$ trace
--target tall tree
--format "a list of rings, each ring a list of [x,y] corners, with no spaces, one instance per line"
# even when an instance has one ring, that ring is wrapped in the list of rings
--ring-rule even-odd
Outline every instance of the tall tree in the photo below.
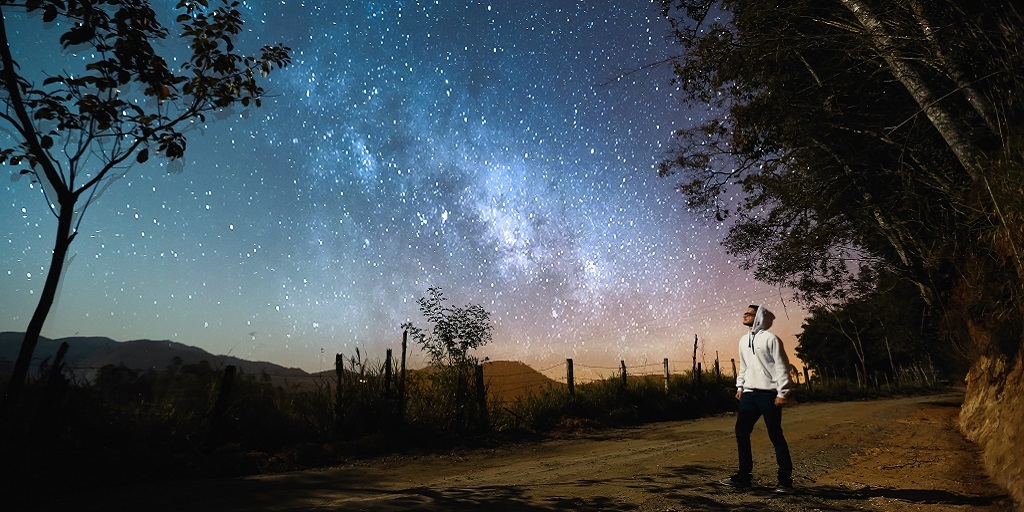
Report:
[[[162,55],[156,48],[171,35],[147,1],[107,0],[0,0],[0,78],[3,109],[0,120],[14,135],[0,147],[0,162],[22,167],[16,172],[41,185],[57,224],[52,257],[37,306],[30,321],[2,405],[7,411],[21,392],[39,336],[54,301],[70,244],[74,240],[88,206],[118,178],[155,155],[175,163],[186,151],[185,131],[193,122],[205,122],[205,116],[238,105],[259,107],[264,92],[259,79],[291,62],[287,48],[281,45],[264,46],[255,56],[236,53],[235,46],[244,23],[236,1],[180,0],[176,7],[179,46],[169,45]],[[62,54],[42,52],[11,39],[10,24],[37,24],[58,28]],[[52,65],[38,83],[33,74],[22,71]],[[168,64],[186,52],[176,70]]]
[[[916,284],[923,299],[942,308],[954,285],[979,263],[998,281],[1020,283],[1024,274],[1019,251],[1024,241],[1015,221],[1022,211],[1011,176],[1020,171],[1021,123],[1024,118],[1022,64],[1021,13],[1009,2],[844,0],[772,2],[761,0],[662,0],[683,51],[676,61],[676,82],[686,102],[711,111],[705,119],[679,131],[674,149],[659,171],[663,176],[683,175],[680,187],[691,207],[710,210],[732,221],[724,244],[764,281],[795,287],[807,301],[835,301],[871,290],[880,273],[895,274]]]

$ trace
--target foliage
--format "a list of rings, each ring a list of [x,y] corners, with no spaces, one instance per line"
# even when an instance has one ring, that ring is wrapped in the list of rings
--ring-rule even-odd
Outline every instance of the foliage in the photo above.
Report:
[[[153,155],[168,159],[168,172],[179,168],[186,148],[186,130],[206,121],[207,114],[227,114],[234,105],[260,107],[264,91],[259,80],[291,62],[286,46],[263,46],[254,56],[236,53],[235,46],[244,25],[237,0],[220,0],[213,7],[208,0],[180,0],[176,6],[179,49],[162,43],[171,36],[148,1],[103,0],[92,2],[38,0],[21,3],[0,0],[0,81],[2,85],[0,122],[12,136],[0,142],[0,162],[19,167],[14,177],[28,176],[33,184],[40,184],[48,204],[58,223],[51,263],[3,402],[6,409],[23,384],[38,337],[55,298],[67,253],[89,206],[135,165],[146,163]],[[9,36],[40,22],[46,27],[58,28],[60,51],[26,47]],[[38,80],[24,61],[45,55],[57,56]]]
[[[428,295],[417,300],[424,319],[433,326],[429,333],[409,325],[411,338],[428,353],[432,365],[440,367],[456,367],[476,364],[477,360],[469,352],[487,344],[492,340],[493,326],[490,322],[490,315],[482,306],[473,304],[460,307],[446,306],[447,299],[439,287],[428,288]]]
[[[373,432],[392,430],[398,424],[399,400],[395,383],[388,381],[387,376],[398,375],[398,371],[393,362],[390,371],[386,368],[387,362],[376,364],[364,358],[358,347],[353,355],[347,361],[347,368],[342,370],[341,381],[337,385],[338,398],[335,404],[341,404],[341,410],[337,412],[338,421],[337,434],[346,439],[355,439]]]
[[[913,285],[919,300],[948,337],[980,325],[989,332],[1013,333],[1024,308],[1020,284],[1024,278],[1024,237],[1017,221],[1024,212],[1019,193],[1021,123],[1024,119],[1022,61],[1024,18],[1007,0],[979,3],[960,0],[889,2],[866,0],[771,2],[760,0],[662,0],[683,53],[674,61],[678,88],[687,104],[711,109],[709,115],[678,132],[675,146],[660,168],[661,176],[682,176],[680,188],[691,208],[711,211],[730,224],[724,244],[759,280],[793,288],[808,305],[840,310],[848,299],[869,295],[897,280]],[[1021,348],[1020,328],[1016,335],[992,337],[1006,343],[989,348],[1010,355]]]
[[[941,335],[940,321],[933,309],[925,307],[917,298],[917,291],[904,281],[898,281],[885,288],[881,288],[847,302],[840,307],[818,306],[810,309],[810,314],[803,326],[796,351],[801,360],[814,372],[854,380],[859,376],[883,375],[895,381],[900,380],[904,369],[923,366],[934,366],[943,377],[961,376],[966,370],[964,363],[967,347],[955,345],[953,338]]]
[[[478,361],[470,352],[491,342],[493,330],[489,314],[482,306],[473,304],[457,307],[446,305],[447,299],[439,287],[428,288],[428,295],[417,300],[423,317],[432,326],[428,332],[409,324],[405,325],[411,337],[430,357],[430,379],[433,385],[431,391],[437,394],[437,400],[431,402],[434,415],[443,430],[473,429],[484,412],[474,395],[476,384],[473,380]]]

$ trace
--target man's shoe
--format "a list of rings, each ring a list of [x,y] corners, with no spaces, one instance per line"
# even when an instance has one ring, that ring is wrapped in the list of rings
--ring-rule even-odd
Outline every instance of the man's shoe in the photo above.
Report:
[[[779,484],[774,488],[773,492],[776,494],[793,494],[794,490],[791,484]]]
[[[742,488],[747,488],[751,487],[751,481],[735,475],[721,481],[722,484],[731,487],[739,489]]]

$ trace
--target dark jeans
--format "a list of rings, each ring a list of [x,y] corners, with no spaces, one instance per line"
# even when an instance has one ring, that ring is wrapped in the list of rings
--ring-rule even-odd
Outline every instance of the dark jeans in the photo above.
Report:
[[[788,446],[783,434],[781,423],[782,417],[782,408],[775,406],[774,401],[777,395],[775,391],[754,390],[742,393],[739,405],[735,430],[738,448],[739,460],[739,470],[736,477],[750,481],[753,464],[751,448],[750,435],[759,418],[763,416],[769,437],[775,449],[776,459],[778,466],[778,483],[785,485],[792,485],[792,463]]]

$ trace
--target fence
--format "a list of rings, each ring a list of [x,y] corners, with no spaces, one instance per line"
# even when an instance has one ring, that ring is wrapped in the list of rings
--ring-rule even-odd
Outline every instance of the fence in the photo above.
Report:
[[[410,370],[406,368],[407,334],[397,359],[389,348],[382,364],[368,362],[357,349],[355,357],[336,354],[334,372],[313,376],[245,374],[233,365],[217,368],[205,362],[158,371],[140,371],[119,367],[105,368],[105,380],[100,387],[104,397],[137,404],[137,415],[162,410],[191,410],[192,426],[202,423],[204,445],[211,446],[221,442],[230,428],[238,429],[238,422],[275,415],[278,422],[297,422],[312,434],[306,437],[344,439],[390,425],[447,424],[454,430],[465,429],[485,431],[491,428],[494,416],[524,398],[541,395],[554,388],[557,396],[577,397],[581,386],[599,383],[603,389],[651,392],[660,389],[665,397],[674,392],[698,396],[702,386],[729,389],[728,378],[735,378],[737,367],[733,358],[724,369],[717,356],[708,370],[696,358],[680,372],[667,357],[658,362],[629,365],[624,359],[616,366],[588,365],[572,358],[538,370],[520,363],[489,362],[465,369],[446,392],[429,389],[438,384],[431,381],[432,369]],[[38,414],[52,414],[63,390],[60,383],[68,380],[66,375],[87,371],[100,374],[102,369],[67,366],[62,360],[68,349],[62,346],[52,364],[43,365],[39,373]],[[936,385],[935,369],[931,366],[918,365],[899,369],[894,375],[857,373],[856,389],[887,388],[913,382]],[[820,385],[825,390],[844,381],[827,368],[814,375],[805,367],[799,372],[792,368],[793,380],[812,392]],[[255,405],[247,394],[256,393],[274,405]],[[416,403],[409,405],[410,393],[416,393]],[[254,409],[238,412],[243,405]],[[85,381],[84,387],[96,385]]]

